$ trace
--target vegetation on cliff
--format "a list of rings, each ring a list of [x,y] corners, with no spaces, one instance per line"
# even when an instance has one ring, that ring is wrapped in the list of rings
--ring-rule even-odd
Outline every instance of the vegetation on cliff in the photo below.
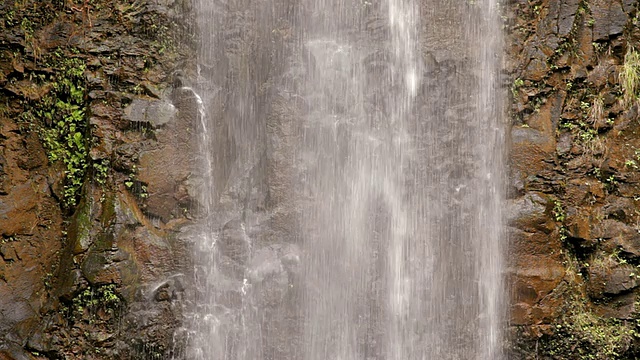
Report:
[[[165,358],[170,353],[173,331],[180,322],[179,289],[167,285],[157,288],[165,295],[146,294],[146,286],[161,281],[186,263],[184,245],[175,238],[179,226],[185,222],[187,195],[175,196],[165,188],[173,190],[186,178],[181,172],[179,180],[165,173],[164,182],[175,182],[170,186],[161,189],[150,175],[164,170],[139,161],[168,161],[157,150],[171,145],[175,156],[188,153],[189,149],[175,144],[174,127],[188,129],[189,111],[178,118],[173,111],[166,124],[157,125],[127,117],[125,109],[132,103],[169,104],[173,101],[172,74],[178,67],[186,71],[192,68],[194,34],[187,20],[191,10],[187,1],[97,0],[51,1],[17,0],[0,2],[0,211],[9,216],[0,220],[0,358]],[[172,217],[158,220],[157,209],[169,211]],[[153,317],[141,325],[139,311]]]
[[[638,235],[640,188],[640,121],[638,107],[640,64],[637,49],[640,45],[638,1],[550,0],[546,1],[517,1],[511,4],[510,65],[514,80],[511,86],[513,98],[510,114],[512,120],[511,193],[513,208],[511,221],[512,261],[512,320],[514,356],[524,359],[634,359],[640,351],[640,310],[639,305],[640,239]]]

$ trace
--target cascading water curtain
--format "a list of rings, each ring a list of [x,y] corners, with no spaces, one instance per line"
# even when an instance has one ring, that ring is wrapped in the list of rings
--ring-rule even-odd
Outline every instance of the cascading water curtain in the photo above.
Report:
[[[189,326],[189,358],[221,360],[359,360],[500,359],[506,300],[502,282],[505,126],[498,77],[501,64],[502,41],[500,11],[496,0],[279,0],[267,1],[231,0],[198,0],[197,5],[201,43],[199,80],[194,88],[202,96],[201,155],[203,223],[195,244],[196,291]]]
[[[480,307],[480,334],[477,347],[478,353],[476,359],[499,359],[503,357],[502,336],[505,321],[507,301],[503,281],[503,260],[506,238],[504,227],[504,215],[502,211],[505,201],[505,155],[506,138],[504,134],[506,128],[503,104],[504,92],[499,87],[499,76],[502,64],[502,33],[501,10],[497,0],[484,0],[479,5],[477,23],[471,22],[470,37],[479,45],[475,50],[475,60],[479,73],[479,85],[476,97],[477,121],[482,132],[477,133],[479,149],[482,155],[478,164],[478,178],[482,180],[482,185],[476,195],[476,200],[480,205],[477,217],[478,228],[472,236],[476,238],[477,262],[479,273],[478,296]]]

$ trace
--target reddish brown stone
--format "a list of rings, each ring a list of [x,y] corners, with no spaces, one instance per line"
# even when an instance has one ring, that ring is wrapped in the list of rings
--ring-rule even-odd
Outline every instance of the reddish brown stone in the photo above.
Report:
[[[0,196],[0,230],[4,236],[10,236],[18,234],[30,235],[34,233],[35,228],[39,225],[39,221],[37,211],[38,205],[47,192],[48,187],[44,178],[40,177],[29,181],[22,185],[13,188],[9,194],[5,196]]]
[[[524,75],[524,78],[530,80],[535,81],[539,81],[543,79],[547,75],[549,68],[547,64],[542,60],[534,58],[529,63],[526,68]]]
[[[606,254],[596,254],[589,262],[588,271],[589,275],[588,288],[590,296],[594,298],[601,298],[607,295],[617,295],[635,288],[639,285],[636,276],[636,271],[633,265],[627,264],[622,264],[616,259],[614,255]]]

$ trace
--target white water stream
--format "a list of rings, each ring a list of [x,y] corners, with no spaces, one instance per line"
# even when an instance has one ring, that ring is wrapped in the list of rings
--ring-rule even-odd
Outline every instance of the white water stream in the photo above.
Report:
[[[189,359],[234,360],[383,360],[500,359],[505,300],[502,280],[504,179],[504,129],[498,82],[502,48],[497,0],[365,0],[198,0],[197,4],[201,43],[202,82],[194,87],[200,108],[200,157],[202,231],[195,241],[195,282],[194,309],[189,318]]]

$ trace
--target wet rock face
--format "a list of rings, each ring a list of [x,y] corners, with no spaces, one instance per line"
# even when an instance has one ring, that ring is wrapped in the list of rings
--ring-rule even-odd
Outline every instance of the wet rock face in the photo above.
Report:
[[[601,299],[607,296],[618,295],[632,290],[638,286],[636,275],[637,270],[633,265],[624,263],[622,265],[619,260],[612,256],[599,256],[595,255],[588,267],[588,279],[587,288],[591,297],[595,299]]]
[[[74,5],[70,3],[21,1],[0,3],[0,91],[0,137],[0,359],[66,358],[73,359],[168,358],[180,345],[173,332],[180,326],[184,276],[190,268],[186,244],[177,236],[184,225],[189,224],[195,201],[189,179],[193,166],[192,127],[196,121],[193,96],[184,96],[173,84],[172,73],[179,68],[185,73],[191,73],[193,54],[188,3],[181,1],[92,1],[87,5]]]
[[[176,107],[170,102],[160,100],[142,99],[134,99],[132,103],[127,106],[124,110],[124,119],[133,123],[148,123],[154,128],[160,128],[175,120],[177,113]]]
[[[62,218],[57,201],[51,192],[46,174],[48,165],[47,157],[36,136],[24,133],[7,113],[0,111],[0,157],[2,162],[0,179],[1,183],[0,200],[0,324],[0,345],[9,340],[15,343],[6,352],[19,356],[21,347],[16,345],[26,341],[34,327],[38,326],[39,318],[38,312],[46,298],[47,285],[51,283],[56,261],[56,253],[61,249],[61,243],[52,240],[60,237],[62,229]],[[0,346],[0,358],[3,356]]]
[[[511,286],[512,357],[522,359],[544,358],[583,359],[589,354],[599,358],[625,357],[638,352],[632,340],[638,290],[637,274],[640,263],[638,227],[638,199],[640,175],[635,156],[640,146],[636,105],[625,100],[624,94],[630,91],[620,75],[630,64],[629,54],[640,45],[640,34],[637,25],[638,2],[611,0],[549,0],[533,4],[518,0],[510,4],[508,13],[508,70],[511,74],[511,135],[509,197],[510,249],[508,275]]]

